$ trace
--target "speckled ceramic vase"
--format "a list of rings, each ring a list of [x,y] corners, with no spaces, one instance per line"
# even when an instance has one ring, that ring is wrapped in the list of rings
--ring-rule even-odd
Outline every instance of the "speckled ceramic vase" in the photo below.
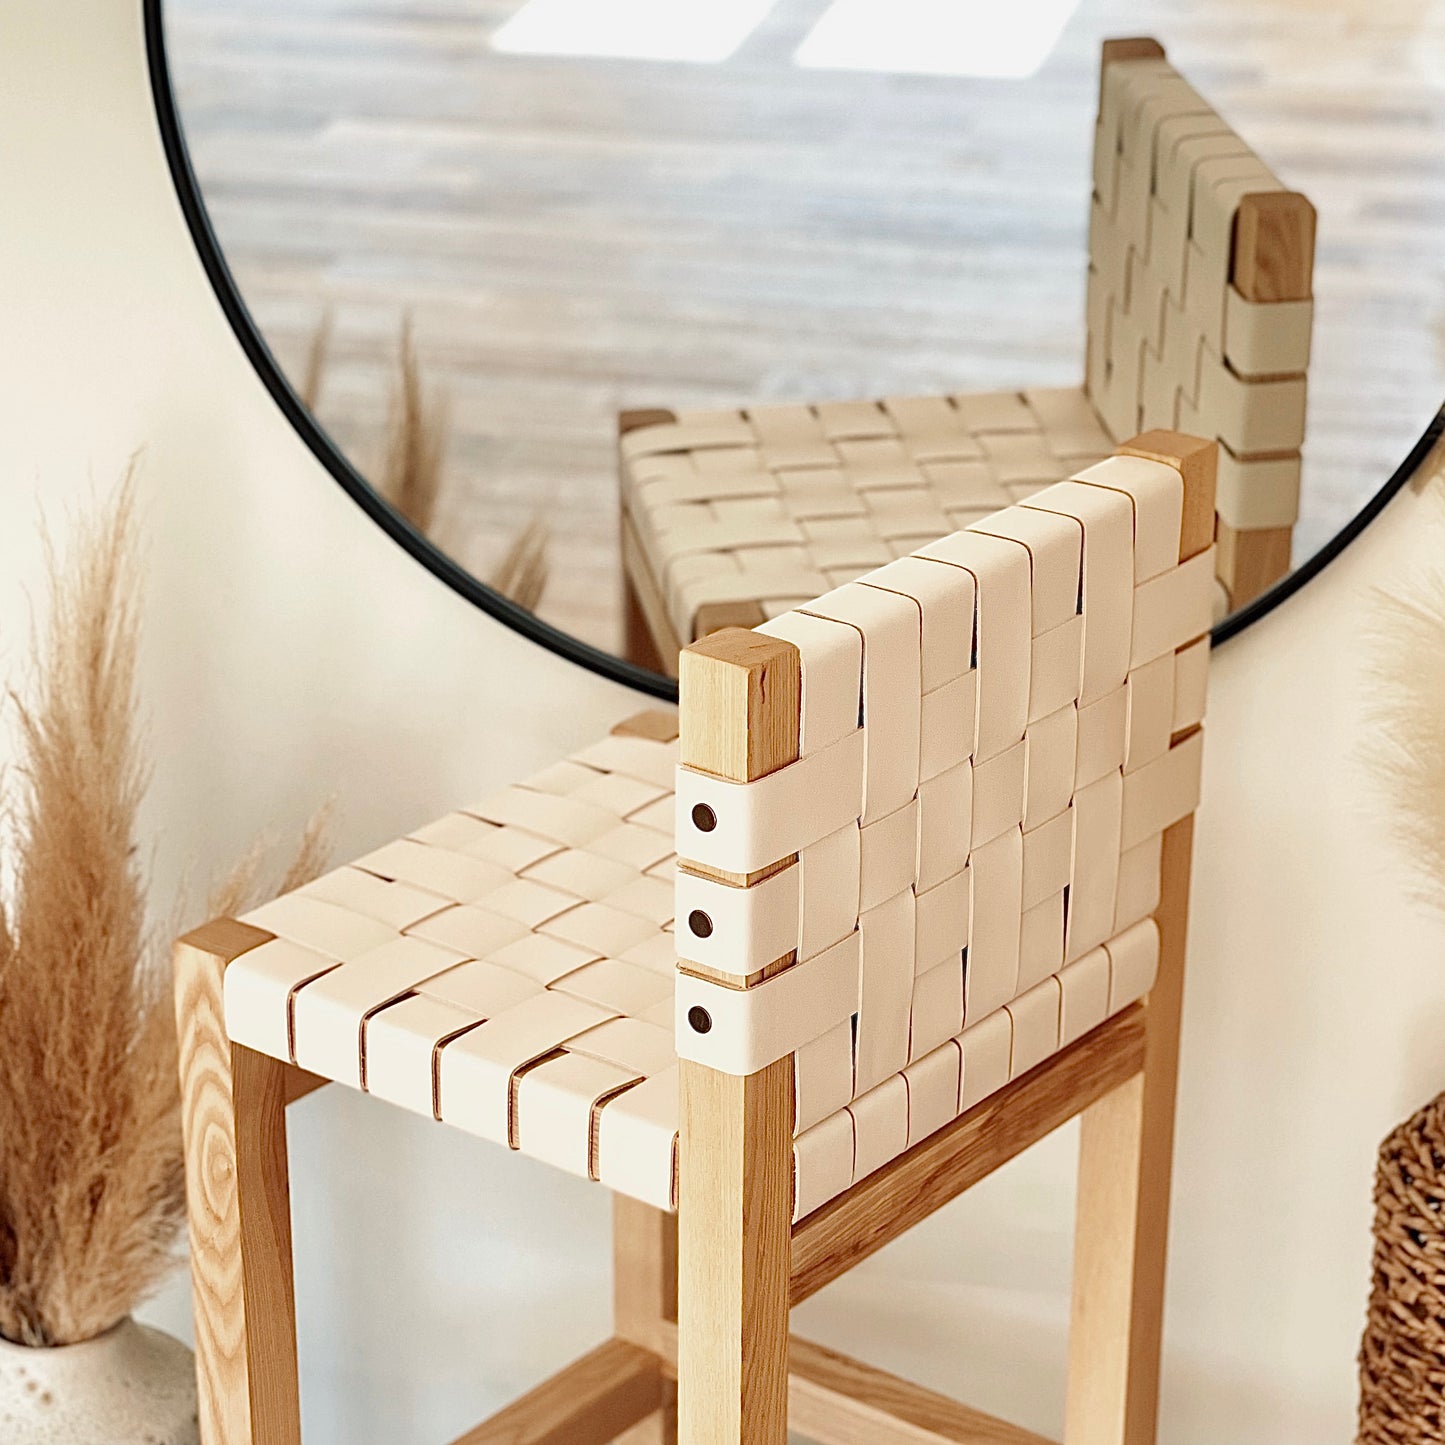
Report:
[[[165,1334],[126,1320],[95,1340],[59,1348],[27,1348],[0,1340],[0,1440],[7,1445],[199,1445],[193,1354],[185,1345]]]

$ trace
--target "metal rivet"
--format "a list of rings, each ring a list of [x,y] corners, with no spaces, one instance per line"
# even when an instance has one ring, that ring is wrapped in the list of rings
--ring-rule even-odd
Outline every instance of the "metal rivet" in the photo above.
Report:
[[[688,927],[695,936],[705,939],[711,937],[713,930],[713,924],[709,915],[701,910],[694,910],[688,915]]]
[[[694,1006],[689,1009],[687,1017],[689,1024],[694,1031],[700,1034],[707,1034],[712,1029],[712,1018],[708,1011],[700,1006]]]
[[[693,807],[691,817],[694,825],[700,832],[709,833],[717,827],[717,820],[715,812],[709,805],[699,803]]]

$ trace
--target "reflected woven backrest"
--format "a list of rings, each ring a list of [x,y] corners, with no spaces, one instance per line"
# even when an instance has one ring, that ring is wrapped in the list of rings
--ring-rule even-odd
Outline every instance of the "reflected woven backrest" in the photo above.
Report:
[[[1176,428],[1220,443],[1217,507],[1221,523],[1221,576],[1235,600],[1258,587],[1233,573],[1233,533],[1292,528],[1297,515],[1312,319],[1313,209],[1304,196],[1288,191],[1254,152],[1160,54],[1105,63],[1096,133],[1089,240],[1086,391],[1114,438],[1121,440],[1148,428]],[[1280,538],[1287,562],[1289,538]]]
[[[702,707],[711,638],[684,652],[681,679],[682,758],[677,787],[678,1054],[738,1075],[795,1055],[796,1214],[801,1216],[1147,992],[1156,971],[1161,835],[1197,804],[1213,575],[1209,512],[1188,521],[1182,473],[1164,462],[1122,454],[766,623],[756,633],[796,648],[801,670],[797,760],[746,783],[687,766]]]

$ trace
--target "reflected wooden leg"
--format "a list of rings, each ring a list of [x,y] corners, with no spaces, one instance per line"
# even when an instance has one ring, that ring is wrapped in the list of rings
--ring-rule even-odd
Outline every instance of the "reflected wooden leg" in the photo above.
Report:
[[[675,664],[670,668],[666,667],[638,595],[636,587],[624,564],[622,581],[623,593],[623,616],[624,622],[623,655],[626,660],[651,670],[670,674],[675,673]]]

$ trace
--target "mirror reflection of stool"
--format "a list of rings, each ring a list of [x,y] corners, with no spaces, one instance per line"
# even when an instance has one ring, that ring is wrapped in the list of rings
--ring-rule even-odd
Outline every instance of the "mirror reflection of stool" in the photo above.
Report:
[[[621,526],[628,658],[675,676],[679,648],[724,626],[750,626],[1060,480],[1142,430],[1158,427],[1214,438],[1220,445],[1217,541],[1218,614],[1239,609],[1288,572],[1298,497],[1310,341],[1315,212],[1305,196],[1288,190],[1148,39],[1105,42],[1090,207],[1085,379],[1075,387],[721,410],[628,412],[620,420]]]

